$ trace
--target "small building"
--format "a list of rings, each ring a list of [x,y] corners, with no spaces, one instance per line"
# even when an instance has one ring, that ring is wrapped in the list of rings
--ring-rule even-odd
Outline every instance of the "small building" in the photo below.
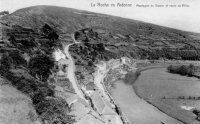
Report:
[[[102,61],[100,61],[97,65],[96,63],[96,67],[99,69],[97,70],[106,70],[106,63]]]
[[[87,93],[90,97],[92,93],[97,89],[96,85],[92,82],[89,83],[84,85],[83,86],[83,91],[84,89],[86,93]]]
[[[63,58],[64,60],[66,58],[65,54],[59,49],[58,49],[54,51],[53,55],[56,61],[58,61]]]
[[[66,98],[64,93],[65,93],[64,89],[63,88],[59,86],[55,86],[55,90],[54,88],[55,92],[55,96],[58,97],[65,99]]]
[[[61,70],[60,70],[55,74],[58,76],[65,76],[67,74]]]
[[[70,107],[73,103],[74,103],[78,101],[79,97],[75,94],[73,95],[70,96],[72,97],[67,98],[66,101]]]
[[[59,65],[66,65],[66,67],[69,63],[68,59],[61,58],[58,62]]]
[[[66,72],[69,62],[68,59],[65,59],[61,58],[58,62],[58,66],[59,70],[61,70],[65,72]]]
[[[89,105],[84,99],[73,97],[69,98],[71,99],[67,99],[67,102],[70,103],[71,110],[73,110],[68,114],[73,115],[75,115],[75,120],[78,122],[74,124],[104,124],[104,122],[102,118],[94,111],[92,109]]]
[[[96,91],[91,94],[91,98],[93,103],[92,107],[99,113],[104,120],[105,124],[116,124],[117,115],[115,111],[113,110],[111,105],[108,101],[104,100],[103,99],[101,95],[100,97],[100,93],[97,91]]]
[[[112,59],[108,61],[107,64],[106,68],[109,69],[113,67],[121,64],[121,63],[120,59]]]
[[[73,86],[69,80],[67,76],[66,78],[66,75],[60,75],[62,74],[58,75],[58,73],[55,77],[55,84],[54,85],[62,87],[64,90],[64,91],[69,92],[75,92]]]
[[[87,114],[81,118],[80,118],[76,124],[105,124],[104,121],[89,113],[90,114]]]

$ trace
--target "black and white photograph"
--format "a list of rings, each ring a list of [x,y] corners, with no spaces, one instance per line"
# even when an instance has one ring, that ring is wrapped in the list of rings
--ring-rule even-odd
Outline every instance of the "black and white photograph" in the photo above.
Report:
[[[200,124],[200,0],[0,0],[0,124]]]

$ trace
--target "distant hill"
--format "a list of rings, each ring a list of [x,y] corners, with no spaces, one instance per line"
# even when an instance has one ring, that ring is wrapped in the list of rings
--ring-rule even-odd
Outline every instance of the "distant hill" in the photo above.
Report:
[[[148,38],[159,39],[193,39],[195,38],[191,35],[198,35],[194,33],[190,33],[170,28],[168,28],[152,24],[134,20],[122,18],[114,16],[84,11],[77,10],[68,8],[52,6],[32,6],[34,7],[30,7],[18,10],[13,13],[3,17],[2,20],[3,20],[10,24],[16,24],[25,27],[29,27],[36,30],[37,29],[42,26],[46,23],[48,24],[57,30],[61,33],[72,33],[78,30],[80,30],[86,28],[97,27],[104,28],[108,31],[112,33],[117,33],[125,35],[129,35],[133,37],[139,37],[140,35]],[[198,39],[200,39],[199,36]]]
[[[36,45],[39,41],[40,43],[49,42],[44,39],[42,27],[50,28],[55,32],[58,37],[59,42],[72,42],[73,40],[72,36],[74,35],[75,39],[83,43],[81,46],[74,45],[71,49],[71,52],[73,52],[74,56],[82,56],[75,51],[82,52],[90,58],[89,60],[85,58],[87,62],[89,61],[93,62],[97,61],[94,58],[107,60],[111,58],[117,58],[122,56],[126,56],[134,58],[145,59],[172,59],[195,60],[200,60],[199,47],[200,49],[200,34],[196,33],[188,32],[147,23],[135,20],[127,19],[119,17],[108,15],[73,9],[69,8],[52,6],[35,6],[31,7],[25,8],[16,11],[10,14],[3,16],[0,21],[2,30],[2,41],[8,41],[11,36],[18,40],[23,40],[28,38],[26,37],[31,37],[35,39]],[[91,53],[90,52],[93,48],[97,51]],[[19,29],[23,27],[23,30]]]
[[[68,8],[52,6],[32,6],[34,7],[23,8],[3,17],[0,22],[1,22],[3,30],[2,29],[5,39],[9,35],[7,29],[11,28],[13,29],[12,25],[15,25],[30,29],[37,33],[42,34],[41,27],[46,24],[56,31],[59,36],[59,40],[62,42],[68,42],[72,41],[71,34],[74,34],[76,39],[83,42],[96,43],[102,43],[106,50],[102,53],[108,53],[112,55],[118,53],[123,53],[122,55],[118,54],[120,56],[126,55],[130,57],[140,58],[145,59],[158,59],[162,58],[173,59],[187,59],[198,60],[199,58],[198,52],[200,47],[200,34],[197,33],[187,32],[179,30],[156,25],[135,20],[127,19],[119,17],[109,15],[101,14],[85,11]],[[108,56],[104,56],[101,58],[109,58]],[[184,55],[187,51],[188,55]],[[97,36],[93,36],[94,33]]]

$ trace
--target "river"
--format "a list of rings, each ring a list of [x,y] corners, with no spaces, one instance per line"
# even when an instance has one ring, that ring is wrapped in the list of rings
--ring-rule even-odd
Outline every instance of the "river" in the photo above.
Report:
[[[112,96],[116,101],[120,107],[122,111],[128,119],[132,124],[181,124],[183,123],[167,115],[159,110],[155,107],[148,103],[144,100],[138,97],[135,92],[132,85],[124,83],[124,81],[120,80],[119,80],[115,82],[115,89],[114,87],[111,91]]]

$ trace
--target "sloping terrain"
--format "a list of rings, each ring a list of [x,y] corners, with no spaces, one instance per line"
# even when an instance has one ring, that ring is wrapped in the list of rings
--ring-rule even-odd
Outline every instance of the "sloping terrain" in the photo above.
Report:
[[[89,51],[98,48],[95,52],[99,52],[100,59],[109,59],[110,57],[114,58],[126,55],[130,57],[146,59],[158,59],[162,58],[171,59],[188,59],[199,60],[200,34],[195,33],[187,32],[155,25],[138,21],[107,15],[94,13],[85,11],[81,11],[73,9],[60,7],[50,6],[35,6],[27,8],[21,9],[11,14],[2,17],[1,23],[6,26],[2,26],[3,30],[7,26],[12,27],[12,25],[16,25],[28,28],[38,33],[42,33],[40,29],[46,24],[53,28],[59,36],[59,40],[64,42],[68,41],[72,41],[71,34],[75,34],[75,39],[81,41],[85,43],[86,42],[93,45],[83,44],[81,48],[80,46],[74,48],[74,52],[75,51],[83,52],[85,56],[84,50]],[[107,56],[103,54],[109,54]],[[91,56],[95,56],[95,54]]]
[[[0,123],[3,124],[37,124],[35,123],[36,121],[38,116],[36,113],[34,108],[33,108],[31,99],[11,86],[9,86],[9,82],[4,79],[1,76],[0,79],[0,117]]]
[[[53,28],[46,23],[40,27],[36,30],[30,27],[25,27],[15,24],[10,24],[6,21],[1,19],[0,30],[1,39],[0,44],[0,74],[5,78],[11,82],[10,85],[14,86],[18,90],[28,96],[33,102],[33,106],[35,110],[42,122],[55,123],[73,123],[72,116],[68,116],[70,109],[67,103],[62,99],[55,96],[54,91],[54,87],[48,83],[48,79],[54,70],[55,64],[52,53],[61,46],[61,42],[57,33]]]
[[[13,13],[3,17],[2,19],[6,21],[11,24],[15,23],[16,24],[24,27],[28,27],[36,29],[40,27],[46,23],[50,24],[51,25],[58,30],[63,33],[71,33],[84,28],[97,26],[106,28],[109,32],[113,33],[117,33],[125,35],[130,35],[133,37],[135,37],[140,35],[144,36],[148,36],[145,38],[160,39],[158,38],[169,39],[189,39],[193,38],[189,35],[196,35],[193,33],[194,34],[189,34],[186,32],[181,31],[173,29],[142,22],[134,20],[126,19],[118,17],[113,16],[94,13],[91,12],[81,11],[73,9],[60,7],[50,6],[35,6],[27,8],[21,9]]]

